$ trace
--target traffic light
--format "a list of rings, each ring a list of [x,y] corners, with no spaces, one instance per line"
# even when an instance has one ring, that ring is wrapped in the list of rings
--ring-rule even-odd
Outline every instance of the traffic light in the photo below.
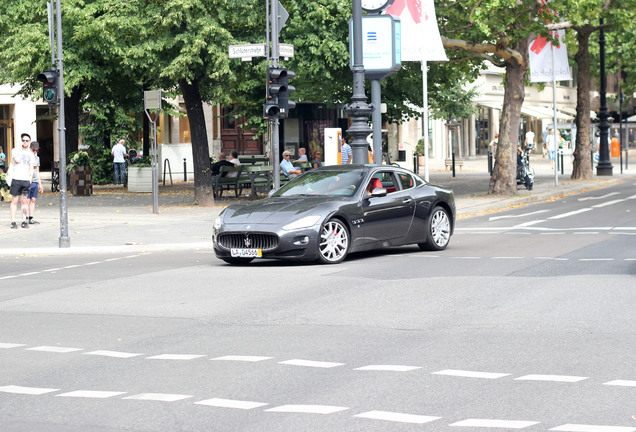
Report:
[[[295,87],[289,84],[289,80],[295,78],[295,74],[292,70],[283,69],[279,81],[280,87],[279,96],[278,100],[280,109],[281,116],[287,116],[290,109],[293,109],[296,105],[295,101],[289,101],[289,95],[295,91]]]
[[[280,117],[279,95],[281,87],[279,82],[281,73],[282,73],[284,69],[268,66],[267,70],[266,103],[264,105],[264,117],[268,119],[274,119]]]
[[[57,82],[59,75],[57,69],[50,69],[43,72],[37,76],[37,79],[43,83],[43,101],[48,103],[51,107],[52,106],[58,105],[58,93]]]
[[[274,118],[285,117],[290,109],[295,107],[295,102],[289,100],[289,94],[295,91],[294,87],[290,85],[288,80],[295,77],[295,73],[285,68],[279,67],[273,67],[271,66],[267,68],[267,91],[266,102],[264,106],[264,118]]]

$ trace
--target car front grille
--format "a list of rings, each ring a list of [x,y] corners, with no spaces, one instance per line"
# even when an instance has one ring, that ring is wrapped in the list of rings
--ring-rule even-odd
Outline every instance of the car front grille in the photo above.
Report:
[[[240,248],[249,248],[259,249],[266,251],[275,249],[278,245],[278,236],[274,234],[258,233],[221,233],[217,240],[219,246],[225,249]]]

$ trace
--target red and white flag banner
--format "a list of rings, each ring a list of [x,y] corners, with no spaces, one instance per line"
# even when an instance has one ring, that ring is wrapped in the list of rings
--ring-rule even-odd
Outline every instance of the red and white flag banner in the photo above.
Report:
[[[383,13],[394,16],[399,17],[401,22],[401,38],[402,42],[401,53],[402,61],[448,61],[443,45],[437,24],[434,4],[434,0],[395,0],[393,4]]]
[[[548,41],[545,37],[538,37],[530,43],[529,53],[530,69],[530,78],[531,82],[551,82],[553,78],[552,49],[552,43]],[[559,30],[556,32],[559,43],[559,47],[555,46],[554,80],[561,81],[572,80],[571,76],[566,45],[564,41],[565,35],[565,30]]]

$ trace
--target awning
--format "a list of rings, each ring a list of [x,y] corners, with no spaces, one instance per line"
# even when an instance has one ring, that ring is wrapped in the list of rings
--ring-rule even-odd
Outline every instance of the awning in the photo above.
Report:
[[[522,114],[540,119],[554,119],[554,113],[553,109],[532,104],[524,103],[521,108],[521,112]],[[478,105],[487,107],[493,109],[502,110],[502,104],[495,101],[476,101]],[[571,121],[575,117],[562,112],[560,112],[557,108],[557,120]]]

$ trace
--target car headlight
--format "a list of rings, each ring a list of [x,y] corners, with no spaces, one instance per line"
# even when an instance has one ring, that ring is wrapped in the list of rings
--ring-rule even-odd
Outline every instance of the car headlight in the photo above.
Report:
[[[302,218],[298,220],[283,226],[283,230],[291,231],[306,228],[312,227],[321,220],[321,216],[313,215],[315,216],[307,216]]]
[[[220,230],[220,229],[222,225],[222,217],[220,216],[218,216],[215,220],[213,227],[214,230],[216,231]]]

